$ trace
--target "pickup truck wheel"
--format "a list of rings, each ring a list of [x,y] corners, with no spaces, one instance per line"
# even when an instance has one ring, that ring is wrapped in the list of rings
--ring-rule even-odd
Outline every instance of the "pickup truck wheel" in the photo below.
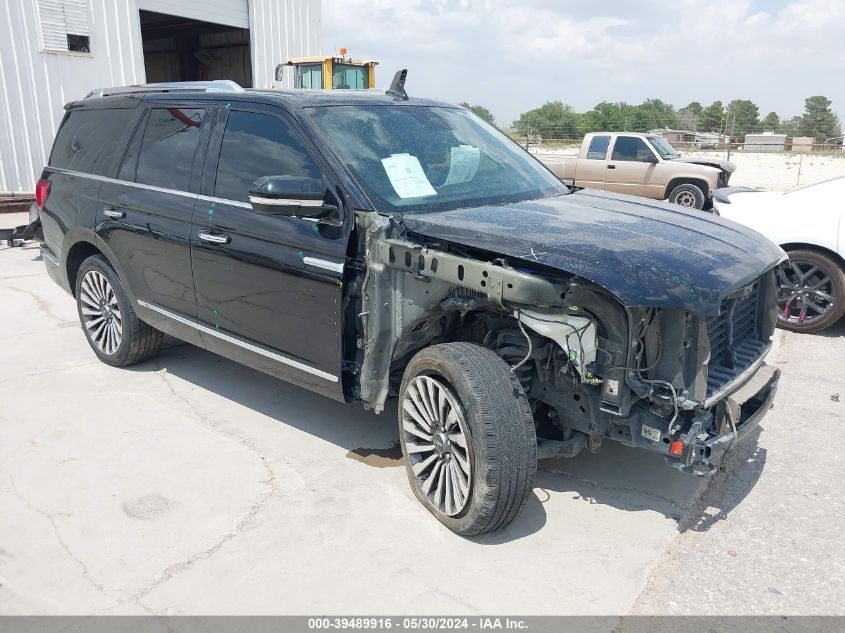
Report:
[[[408,477],[414,493],[424,506],[452,531],[467,536],[492,531],[508,525],[521,512],[531,493],[536,471],[536,438],[533,417],[522,387],[505,362],[491,350],[468,343],[447,343],[430,347],[417,353],[407,366],[400,389],[399,416],[400,438]]]
[[[809,250],[788,250],[789,261],[782,264],[778,269],[779,303],[778,323],[781,328],[795,332],[804,333],[817,332],[837,322],[845,313],[845,272],[839,263],[824,254]]]
[[[668,200],[677,205],[688,208],[703,209],[705,201],[705,197],[703,191],[696,185],[685,183],[677,186],[670,192]]]
[[[117,275],[105,258],[100,255],[93,255],[82,262],[76,280],[76,295],[79,318],[89,344],[100,360],[107,364],[120,367],[135,364],[145,360],[156,354],[162,342],[163,334],[137,318]]]

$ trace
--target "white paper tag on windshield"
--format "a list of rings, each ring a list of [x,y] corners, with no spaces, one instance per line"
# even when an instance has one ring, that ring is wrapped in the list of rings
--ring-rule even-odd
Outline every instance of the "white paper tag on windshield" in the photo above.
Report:
[[[417,157],[404,153],[396,154],[381,160],[387,175],[395,191],[400,198],[411,198],[438,195],[427,178]]]
[[[480,160],[480,150],[475,147],[467,145],[462,145],[451,148],[451,158],[449,172],[443,186],[462,183],[470,180],[476,175]]]

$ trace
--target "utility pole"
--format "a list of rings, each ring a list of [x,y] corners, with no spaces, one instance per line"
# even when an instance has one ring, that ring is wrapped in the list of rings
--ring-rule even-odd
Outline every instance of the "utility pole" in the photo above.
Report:
[[[726,160],[730,160],[731,148],[735,125],[735,116],[731,116],[729,113],[730,121],[730,132],[728,137],[727,152]]]

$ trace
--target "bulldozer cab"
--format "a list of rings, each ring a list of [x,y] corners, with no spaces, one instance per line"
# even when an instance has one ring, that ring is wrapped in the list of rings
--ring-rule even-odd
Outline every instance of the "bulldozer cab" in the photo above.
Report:
[[[317,56],[293,58],[287,61],[287,66],[291,66],[294,74],[294,87],[304,89],[323,89],[327,90],[342,89],[366,89],[375,87],[375,68],[377,61],[365,59],[355,59],[346,56],[346,49],[341,49],[338,56]]]

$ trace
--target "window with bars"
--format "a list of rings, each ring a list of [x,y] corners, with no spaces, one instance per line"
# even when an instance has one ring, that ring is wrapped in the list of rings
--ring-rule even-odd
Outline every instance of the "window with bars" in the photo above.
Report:
[[[38,0],[38,7],[41,31],[42,48],[46,51],[90,53],[89,0]]]

